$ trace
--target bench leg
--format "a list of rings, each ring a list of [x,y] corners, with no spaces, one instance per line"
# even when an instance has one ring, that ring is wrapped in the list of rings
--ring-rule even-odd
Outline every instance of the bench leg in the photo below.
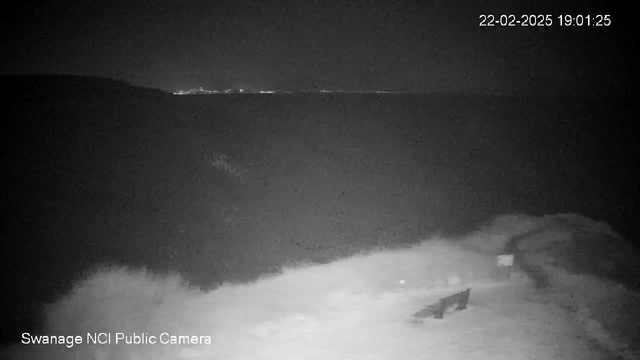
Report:
[[[446,300],[442,299],[441,299],[437,308],[435,309],[434,314],[434,318],[437,319],[443,319],[444,312],[445,312],[447,307],[446,304]]]
[[[470,294],[470,289],[468,289],[458,294],[459,298],[457,305],[457,310],[462,310],[466,309]]]

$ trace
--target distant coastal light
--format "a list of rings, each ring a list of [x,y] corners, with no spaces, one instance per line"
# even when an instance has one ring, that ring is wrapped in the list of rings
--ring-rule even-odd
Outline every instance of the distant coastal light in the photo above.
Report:
[[[286,91],[282,90],[258,90],[236,89],[212,90],[206,90],[201,87],[189,90],[179,90],[172,93],[175,95],[188,95],[211,94],[279,94],[302,93],[317,93],[328,94],[335,93],[368,94],[407,94],[412,92],[381,90],[358,91],[340,90],[325,90],[321,89],[315,90]]]

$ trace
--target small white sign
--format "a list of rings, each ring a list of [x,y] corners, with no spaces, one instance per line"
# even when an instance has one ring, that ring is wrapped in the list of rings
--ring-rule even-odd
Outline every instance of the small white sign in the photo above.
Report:
[[[447,279],[447,284],[451,286],[459,285],[461,282],[461,280],[459,276],[454,275],[450,275]]]
[[[513,266],[514,259],[514,255],[512,254],[508,254],[504,255],[498,255],[497,258],[497,266],[500,267],[509,267]]]

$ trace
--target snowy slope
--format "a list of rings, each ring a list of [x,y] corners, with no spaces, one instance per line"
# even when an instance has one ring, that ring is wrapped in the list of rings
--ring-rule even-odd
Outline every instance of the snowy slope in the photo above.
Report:
[[[634,359],[632,327],[624,319],[637,316],[634,292],[592,276],[571,274],[561,267],[545,263],[532,252],[524,260],[539,264],[550,285],[539,289],[529,277],[495,277],[495,256],[462,247],[460,242],[432,239],[408,248],[367,253],[321,265],[307,265],[285,269],[278,275],[266,276],[252,283],[224,285],[210,292],[189,288],[176,277],[155,275],[144,271],[108,267],[77,283],[73,291],[46,308],[47,328],[40,335],[80,335],[97,332],[162,338],[163,333],[175,336],[194,335],[200,340],[179,344],[146,343],[141,345],[113,342],[101,345],[78,344],[68,348],[63,345],[18,345],[3,355],[14,359],[123,360],[156,359],[279,359],[595,359]],[[467,287],[472,288],[468,309],[448,312],[442,320],[429,318],[416,322],[411,315],[438,300]],[[606,317],[612,305],[626,299],[627,303],[613,320]],[[515,226],[515,236],[520,236],[522,227]],[[476,234],[478,242],[487,238]],[[459,281],[450,282],[451,276],[458,277]]]
[[[413,323],[407,318],[407,314],[422,307],[426,299],[446,292],[417,292],[384,296],[378,299],[351,298],[343,309],[303,315],[269,324],[271,332],[261,328],[253,345],[246,348],[232,343],[221,353],[204,346],[183,351],[188,359],[235,358],[288,359],[542,359],[601,359],[609,355],[586,341],[584,334],[569,313],[555,305],[530,302],[526,298],[532,291],[524,284],[485,284],[476,286],[469,309],[448,315],[442,320],[428,319],[420,323]]]

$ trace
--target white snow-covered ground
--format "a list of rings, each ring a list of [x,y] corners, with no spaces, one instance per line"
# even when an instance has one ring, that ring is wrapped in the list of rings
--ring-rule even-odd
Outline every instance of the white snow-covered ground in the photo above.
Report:
[[[106,268],[92,274],[76,284],[74,290],[46,308],[47,327],[42,333],[30,335],[79,336],[86,342],[88,332],[112,334],[111,344],[77,344],[73,346],[19,344],[3,354],[13,359],[117,360],[240,359],[270,360],[337,359],[510,359],[633,359],[636,355],[624,342],[624,338],[600,325],[607,319],[597,315],[608,312],[602,306],[632,293],[616,294],[617,287],[586,276],[576,277],[556,268],[550,268],[552,287],[540,290],[526,277],[500,277],[495,272],[495,256],[466,248],[453,241],[433,239],[408,248],[371,252],[321,265],[307,265],[285,269],[278,275],[267,276],[247,284],[227,284],[208,292],[186,287],[177,276],[157,276],[145,271],[120,268]],[[442,298],[468,287],[472,288],[468,309],[448,312],[442,320],[430,318],[420,321],[411,318],[412,314]],[[135,335],[162,340],[162,333],[174,336],[201,336],[190,344],[115,344],[116,334]]]

